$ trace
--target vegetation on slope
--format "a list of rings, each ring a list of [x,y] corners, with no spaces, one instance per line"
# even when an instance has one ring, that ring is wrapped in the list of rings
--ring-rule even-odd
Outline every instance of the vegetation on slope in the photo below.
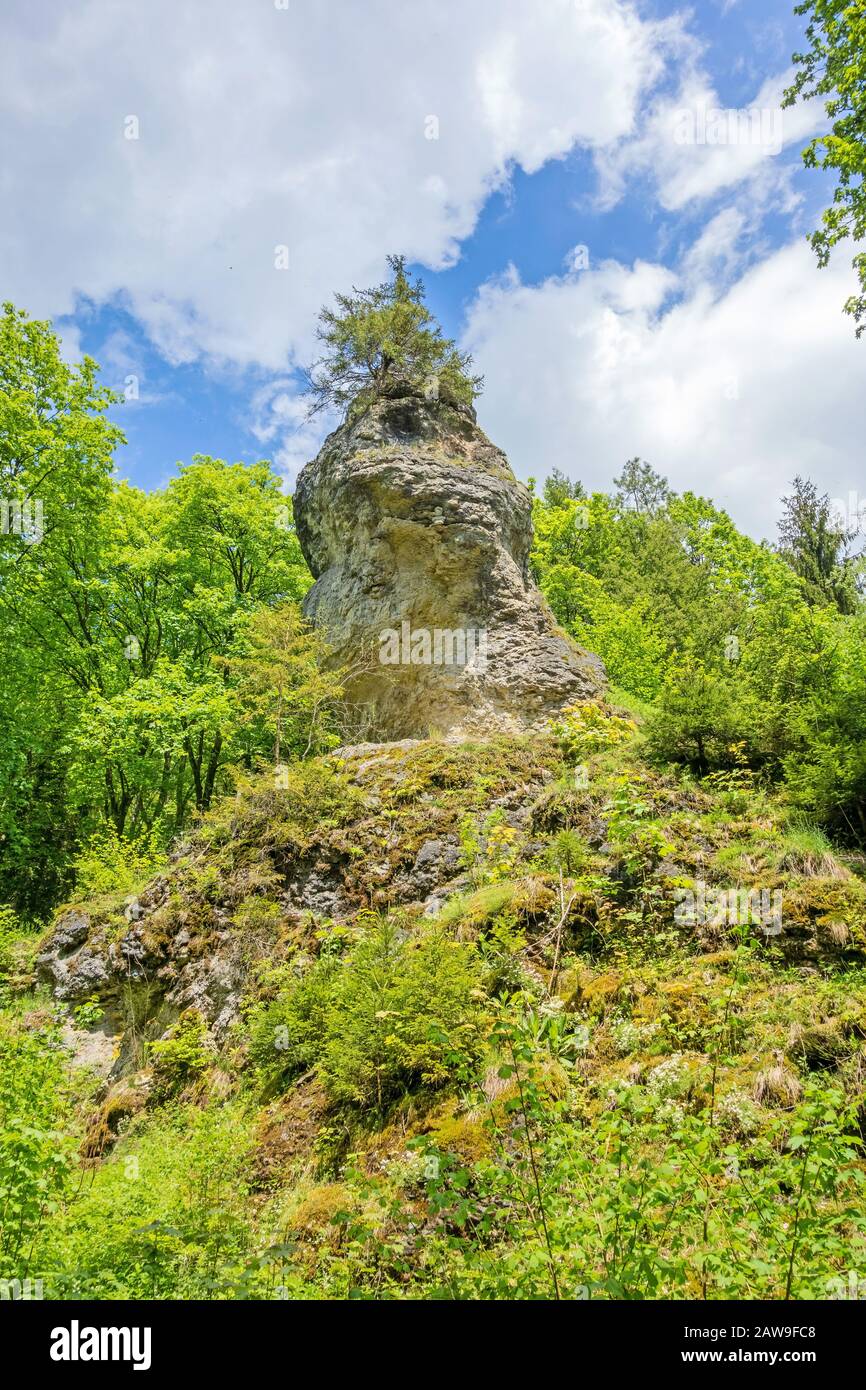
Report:
[[[0,918],[0,1279],[41,1278],[47,1297],[394,1297],[829,1298],[862,1266],[866,900],[862,868],[866,771],[863,564],[827,501],[796,482],[778,549],[748,540],[706,499],[675,495],[647,465],[632,459],[608,496],[554,476],[535,500],[534,571],[562,626],[604,658],[617,688],[610,700],[576,707],[544,736],[333,751],[346,737],[339,673],[324,670],[321,643],[301,622],[297,603],[309,582],[275,472],[200,458],[150,496],[111,480],[112,427],[93,363],[67,368],[50,329],[7,309],[0,333],[3,489],[21,504],[44,497],[44,530],[0,535],[0,605],[3,609]],[[64,1002],[47,987],[44,957],[58,909],[87,965]],[[215,1021],[202,1002],[223,972],[227,1006]],[[172,992],[189,979],[193,995],[180,1007]]]
[[[463,745],[428,743],[306,764],[289,790],[259,780],[208,814],[175,875],[169,913],[181,913],[196,952],[212,950],[213,909],[229,908],[249,964],[243,1009],[219,1049],[193,1009],[181,1015],[158,1042],[143,1037],[133,1070],[106,1090],[84,1068],[62,1068],[64,1009],[35,994],[18,947],[3,1020],[3,1048],[23,1064],[4,1069],[4,1130],[21,1136],[2,1177],[17,1214],[3,1269],[40,1278],[54,1297],[828,1297],[862,1258],[866,888],[789,809],[742,774],[719,780],[660,771],[647,762],[644,736],[622,710],[578,707],[552,737]],[[718,888],[780,885],[784,930],[769,934],[762,919],[685,921],[676,904],[701,881]],[[338,868],[352,905],[338,921],[287,908],[283,889],[301,855]],[[460,845],[451,891],[424,909],[404,879],[431,835]],[[98,1025],[99,1005],[79,1006],[78,1033]],[[308,814],[327,775],[331,810]]]

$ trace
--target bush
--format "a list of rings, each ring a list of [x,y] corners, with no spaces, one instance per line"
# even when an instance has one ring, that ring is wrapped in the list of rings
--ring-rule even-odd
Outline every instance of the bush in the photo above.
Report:
[[[24,1278],[27,1274],[28,1252],[45,1219],[58,1207],[68,1181],[71,1167],[71,1146],[61,1131],[67,1104],[64,1092],[62,1053],[57,1035],[51,1032],[22,1032],[10,1021],[0,1019],[0,1246],[0,1278]]]
[[[79,854],[74,864],[76,895],[82,899],[113,893],[130,894],[138,885],[158,872],[163,860],[161,852],[153,842],[133,842],[120,838],[112,828],[106,828],[93,836]]]
[[[431,927],[417,935],[407,935],[395,922],[380,920],[343,960],[323,955],[306,975],[286,986],[274,1001],[253,1011],[251,1029],[251,1055],[268,1092],[288,1082],[291,1077],[316,1065],[331,1100],[380,1111],[401,1095],[418,1088],[435,1089],[454,1077],[455,1069],[470,1066],[479,1052],[482,1035],[481,963],[473,945],[454,942],[441,927]]]
[[[155,1099],[164,1100],[174,1095],[185,1085],[198,1079],[212,1059],[206,1048],[207,1028],[198,1010],[189,1007],[180,1017],[170,1030],[167,1038],[151,1042],[149,1048],[153,1071]]]
[[[479,1053],[482,1036],[480,969],[474,945],[455,942],[438,927],[430,927],[419,936],[407,937],[393,922],[385,921],[357,947],[339,975],[327,1019],[327,1038],[320,1067],[327,1091],[336,1100],[379,1110],[412,1088],[436,1088],[453,1079],[456,1071],[471,1065]]]
[[[6,976],[15,969],[16,943],[24,936],[17,916],[13,909],[5,905],[0,905],[0,976]]]
[[[586,701],[576,703],[566,708],[561,717],[551,728],[569,762],[578,761],[616,746],[632,737],[638,728],[633,720],[615,713],[600,701]]]
[[[742,744],[742,716],[738,707],[736,678],[707,667],[690,655],[685,655],[672,667],[666,679],[656,707],[648,722],[646,732],[651,753],[666,761],[683,763],[702,773],[714,768],[729,766],[735,761],[732,755],[733,745]]]
[[[300,977],[290,973],[273,1001],[255,1006],[250,1015],[250,1054],[259,1082],[266,1096],[286,1088],[292,1078],[314,1066],[320,1056],[324,1040],[328,1009],[332,999],[339,960],[331,954],[324,954],[306,974]]]
[[[175,1104],[136,1118],[109,1158],[95,1168],[77,1196],[51,1224],[36,1252],[36,1269],[45,1272],[45,1296],[78,1299],[208,1299],[246,1296],[239,1286],[252,1241],[248,1203],[252,1132],[249,1118],[240,1104],[229,1102],[204,1108]]]

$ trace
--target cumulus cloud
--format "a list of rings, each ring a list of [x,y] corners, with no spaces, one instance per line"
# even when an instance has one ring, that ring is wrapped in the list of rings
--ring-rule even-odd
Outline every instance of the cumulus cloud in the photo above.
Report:
[[[154,0],[141,4],[86,0],[71,8],[17,1],[4,14],[5,39],[0,56],[0,115],[5,135],[0,253],[6,292],[35,314],[69,314],[80,294],[100,303],[115,299],[133,312],[170,363],[185,363],[204,355],[238,365],[256,364],[277,371],[309,353],[316,311],[337,286],[381,279],[385,252],[396,249],[433,268],[452,263],[491,189],[502,185],[515,165],[531,173],[579,144],[595,152],[633,131],[643,96],[658,76],[678,25],[641,19],[629,0],[549,0],[535,7],[518,0],[437,0],[436,6],[411,6],[392,0],[337,0],[326,5],[215,0],[203,5]]]
[[[613,262],[529,286],[514,273],[483,286],[471,310],[465,340],[487,380],[479,416],[522,477],[543,477],[556,467],[592,488],[607,488],[626,459],[640,453],[680,491],[691,489],[714,498],[751,534],[773,534],[781,496],[796,472],[812,477],[835,498],[862,486],[862,465],[852,442],[866,437],[866,395],[854,385],[862,372],[862,350],[840,308],[851,286],[844,258],[819,273],[809,246],[799,241],[771,253],[722,289],[708,279],[640,261],[629,267]],[[714,227],[715,253],[724,255],[723,227]],[[728,222],[728,235],[735,238],[739,226],[735,217]]]
[[[385,253],[395,249],[434,269],[453,264],[492,190],[505,188],[515,167],[530,173],[580,147],[596,162],[605,202],[614,203],[632,179],[646,179],[664,211],[692,209],[728,190],[728,205],[713,215],[673,270],[649,261],[586,267],[585,248],[576,248],[565,275],[526,287],[514,272],[484,287],[471,309],[466,338],[488,380],[481,416],[525,476],[558,466],[590,483],[606,484],[628,456],[640,451],[680,487],[698,486],[728,502],[746,525],[770,527],[778,493],[798,468],[842,496],[851,480],[850,442],[863,434],[863,408],[852,388],[858,347],[838,308],[848,292],[843,258],[819,276],[804,245],[773,252],[760,240],[763,212],[794,207],[784,155],[815,129],[816,109],[802,106],[748,128],[758,138],[730,139],[708,123],[721,104],[682,19],[651,20],[629,0],[473,0],[412,7],[394,0],[271,3],[86,0],[70,8],[10,0],[0,58],[0,255],[5,293],[36,315],[68,316],[83,304],[116,303],[131,312],[169,364],[203,361],[208,371],[259,383],[244,424],[291,479],[332,421],[306,419],[291,368],[313,356],[315,314],[336,288],[381,279]],[[117,378],[142,373],[132,341],[117,334],[106,343],[106,365]],[[786,77],[778,74],[757,89],[751,107],[776,113]],[[81,349],[73,321],[63,335],[71,357]]]
[[[268,452],[268,456],[282,472],[291,491],[302,467],[317,451],[323,437],[340,422],[332,411],[322,411],[311,416],[308,405],[300,393],[297,382],[292,377],[278,377],[259,388],[252,398],[248,427],[256,439]]]
[[[816,132],[821,122],[822,102],[814,100],[783,109],[781,103],[792,73],[780,73],[766,79],[749,103],[741,108],[726,108],[693,53],[686,58],[678,88],[654,98],[638,132],[599,153],[598,160],[603,179],[600,203],[609,206],[619,199],[629,179],[640,174],[653,180],[659,202],[666,210],[677,210],[747,182],[766,200],[771,190],[784,196],[789,174],[781,155],[791,146],[797,148]]]

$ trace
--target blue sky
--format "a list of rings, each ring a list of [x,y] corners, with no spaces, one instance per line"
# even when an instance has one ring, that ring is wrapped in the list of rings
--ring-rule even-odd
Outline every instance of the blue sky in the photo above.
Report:
[[[6,25],[0,101],[10,154],[0,232],[3,293],[35,314],[55,317],[70,354],[89,352],[116,387],[134,376],[139,395],[114,411],[129,441],[118,453],[118,472],[142,487],[159,486],[196,451],[233,459],[273,458],[290,483],[322,432],[304,422],[293,363],[309,359],[316,308],[334,290],[382,277],[387,251],[407,251],[446,330],[471,348],[487,382],[478,417],[523,478],[560,467],[592,486],[605,486],[627,456],[642,454],[675,483],[713,495],[754,533],[771,533],[784,485],[796,470],[810,473],[835,496],[859,485],[864,353],[840,307],[851,287],[850,253],[821,273],[804,241],[832,190],[824,176],[802,169],[799,152],[820,123],[820,110],[786,112],[778,151],[684,147],[671,134],[678,113],[717,108],[775,109],[803,30],[791,0],[705,0],[691,7],[610,0],[480,0],[472,13],[445,0],[412,17],[393,0],[372,0],[363,18],[347,3],[271,5],[215,0],[204,25],[199,6],[156,0],[143,18],[138,6],[88,0],[74,17],[13,4]],[[279,277],[270,258],[283,241],[291,252],[288,274]],[[589,263],[574,271],[573,248],[585,247]],[[440,123],[437,139],[425,138],[430,112]],[[137,139],[127,139],[129,115],[141,124]]]

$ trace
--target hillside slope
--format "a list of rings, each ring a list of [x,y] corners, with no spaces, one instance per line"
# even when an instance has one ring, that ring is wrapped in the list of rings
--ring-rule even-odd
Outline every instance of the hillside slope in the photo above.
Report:
[[[38,1079],[46,1124],[63,1131],[40,1216],[29,1218],[30,1273],[43,1279],[48,1297],[565,1297],[834,1298],[862,1264],[866,886],[743,771],[696,780],[654,769],[643,757],[641,732],[626,711],[595,702],[577,705],[548,736],[501,737],[470,743],[419,741],[356,747],[241,786],[203,821],[163,874],[130,899],[108,897],[62,910],[30,973],[20,959],[7,994],[1,1046],[31,1068],[34,1055],[55,1059]]]

